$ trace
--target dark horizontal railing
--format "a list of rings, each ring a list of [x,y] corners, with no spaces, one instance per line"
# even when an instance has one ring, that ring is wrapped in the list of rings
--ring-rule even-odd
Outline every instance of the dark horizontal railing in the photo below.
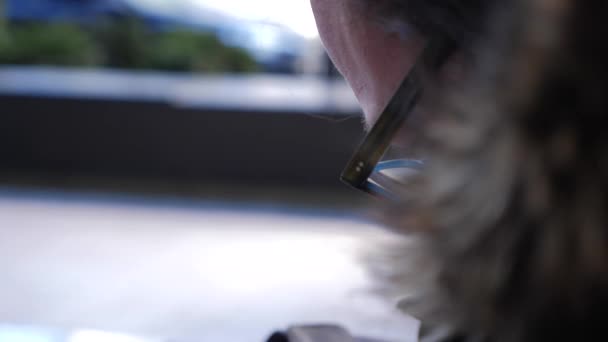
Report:
[[[261,77],[202,77],[93,71],[63,71],[55,69],[11,69],[0,69],[0,175],[6,181],[16,177],[51,179],[77,177],[81,178],[166,181],[171,182],[222,183],[270,186],[290,186],[343,188],[336,179],[362,134],[361,120],[352,97],[342,83],[326,83],[322,80]]]

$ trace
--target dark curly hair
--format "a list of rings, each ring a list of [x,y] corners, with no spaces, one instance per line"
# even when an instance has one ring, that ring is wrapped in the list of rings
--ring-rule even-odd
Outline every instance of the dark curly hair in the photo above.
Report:
[[[366,7],[366,11],[382,21],[386,27],[408,27],[425,36],[440,36],[449,37],[454,41],[466,46],[476,40],[485,29],[488,19],[488,14],[496,4],[497,0],[373,0],[358,0]]]
[[[423,321],[429,341],[569,341],[608,340],[604,323],[608,314],[608,96],[608,3],[604,0],[508,0],[499,4],[475,0],[370,0],[364,1],[383,22],[402,21],[413,26],[423,34],[447,33],[467,48],[475,49],[467,76],[458,87],[445,89],[433,112],[435,116],[425,129],[422,151],[429,159],[428,168],[404,190],[404,201],[386,210],[388,225],[405,236],[404,241],[382,251],[384,257],[374,270],[392,289],[408,297],[402,301],[403,308]]]

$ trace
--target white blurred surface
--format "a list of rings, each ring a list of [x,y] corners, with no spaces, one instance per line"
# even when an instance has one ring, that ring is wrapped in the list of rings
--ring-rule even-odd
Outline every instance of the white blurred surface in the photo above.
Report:
[[[318,37],[318,33],[309,0],[259,0],[255,1],[247,0],[194,0],[194,2],[202,6],[216,9],[231,15],[251,20],[264,21],[283,25],[308,38]],[[156,1],[154,0],[139,0],[145,2]]]
[[[76,327],[120,331],[148,336],[169,337],[186,341],[260,341],[272,331],[293,324],[324,322],[342,324],[356,334],[386,338],[396,341],[413,341],[417,324],[414,320],[400,315],[388,304],[370,294],[370,282],[357,261],[360,250],[384,234],[375,227],[346,218],[224,208],[193,208],[108,201],[88,201],[0,195],[0,322],[38,324],[69,328]]]
[[[29,95],[73,98],[78,99],[100,99],[163,102],[169,105],[184,108],[210,108],[230,110],[307,113],[314,114],[330,111],[340,115],[356,113],[361,111],[353,92],[343,79],[329,80],[320,77],[258,74],[252,75],[195,75],[184,73],[157,72],[153,71],[136,73],[124,70],[68,68],[36,66],[0,66],[0,95]]]

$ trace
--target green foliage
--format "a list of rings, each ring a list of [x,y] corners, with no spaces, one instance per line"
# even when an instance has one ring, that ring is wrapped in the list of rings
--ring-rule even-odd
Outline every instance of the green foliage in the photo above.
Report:
[[[35,24],[19,26],[9,26],[4,39],[0,43],[0,63],[11,64],[66,65],[83,66],[95,64],[98,56],[95,42],[83,31],[71,25],[65,24]]]
[[[0,0],[0,35],[4,33],[5,33],[5,29],[6,19],[5,15],[6,11],[6,7],[5,0]]]
[[[258,65],[247,52],[241,49],[225,46],[215,35],[183,30],[152,32],[148,31],[143,23],[135,18],[117,18],[105,22],[93,29],[87,29],[73,25],[56,23],[8,25],[3,36],[3,28],[0,24],[0,64],[24,64],[74,66],[99,66],[132,69],[148,69],[216,73],[224,72],[239,73],[257,71]]]
[[[257,70],[257,66],[254,60],[243,50],[225,46],[214,35],[197,33],[191,31],[181,30],[167,32],[159,35],[151,42],[149,54],[148,67],[156,69],[169,70],[206,72],[210,73],[225,72],[251,72]]]
[[[136,69],[144,67],[148,51],[147,45],[150,39],[147,31],[143,23],[136,18],[132,17],[122,18],[103,23],[99,28],[92,32],[95,37],[103,52],[103,58],[102,65],[117,68],[132,68]]]
[[[222,47],[214,36],[199,34],[193,32],[180,30],[168,32],[161,34],[151,42],[148,64],[152,68],[171,70],[194,70],[215,71],[221,67],[219,64],[215,67],[216,62],[212,61],[217,53]],[[203,68],[199,66],[206,63],[213,66],[209,68]],[[205,58],[204,53],[211,55]]]
[[[3,52],[8,50],[10,47],[10,42],[8,33],[5,27],[5,25],[4,27],[0,21],[0,60],[1,60]]]
[[[232,47],[228,47],[223,50],[222,56],[224,69],[228,71],[237,73],[246,72],[252,72],[257,71],[259,67],[256,62],[245,50],[237,48]]]

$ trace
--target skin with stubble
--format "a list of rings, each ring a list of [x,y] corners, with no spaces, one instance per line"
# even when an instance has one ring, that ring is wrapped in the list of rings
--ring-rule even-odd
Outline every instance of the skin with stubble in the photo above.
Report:
[[[368,125],[375,121],[389,101],[401,82],[412,67],[424,45],[424,40],[418,35],[388,30],[378,22],[371,20],[366,8],[356,1],[350,0],[310,0],[321,38],[327,51],[338,70],[342,73],[354,92],[364,113]]]
[[[356,0],[310,0],[321,39],[332,61],[351,87],[363,111],[365,128],[369,131],[389,102],[399,86],[411,70],[427,43],[418,29],[397,20],[383,20],[381,14],[375,12],[373,7],[364,1]],[[403,126],[393,140],[393,146],[404,148],[410,152],[419,138],[421,125],[432,116],[428,104],[435,102],[437,94],[427,94],[409,116],[407,123]],[[436,76],[440,84],[445,85],[457,82],[463,78],[464,70],[461,56],[456,52],[441,68]]]

